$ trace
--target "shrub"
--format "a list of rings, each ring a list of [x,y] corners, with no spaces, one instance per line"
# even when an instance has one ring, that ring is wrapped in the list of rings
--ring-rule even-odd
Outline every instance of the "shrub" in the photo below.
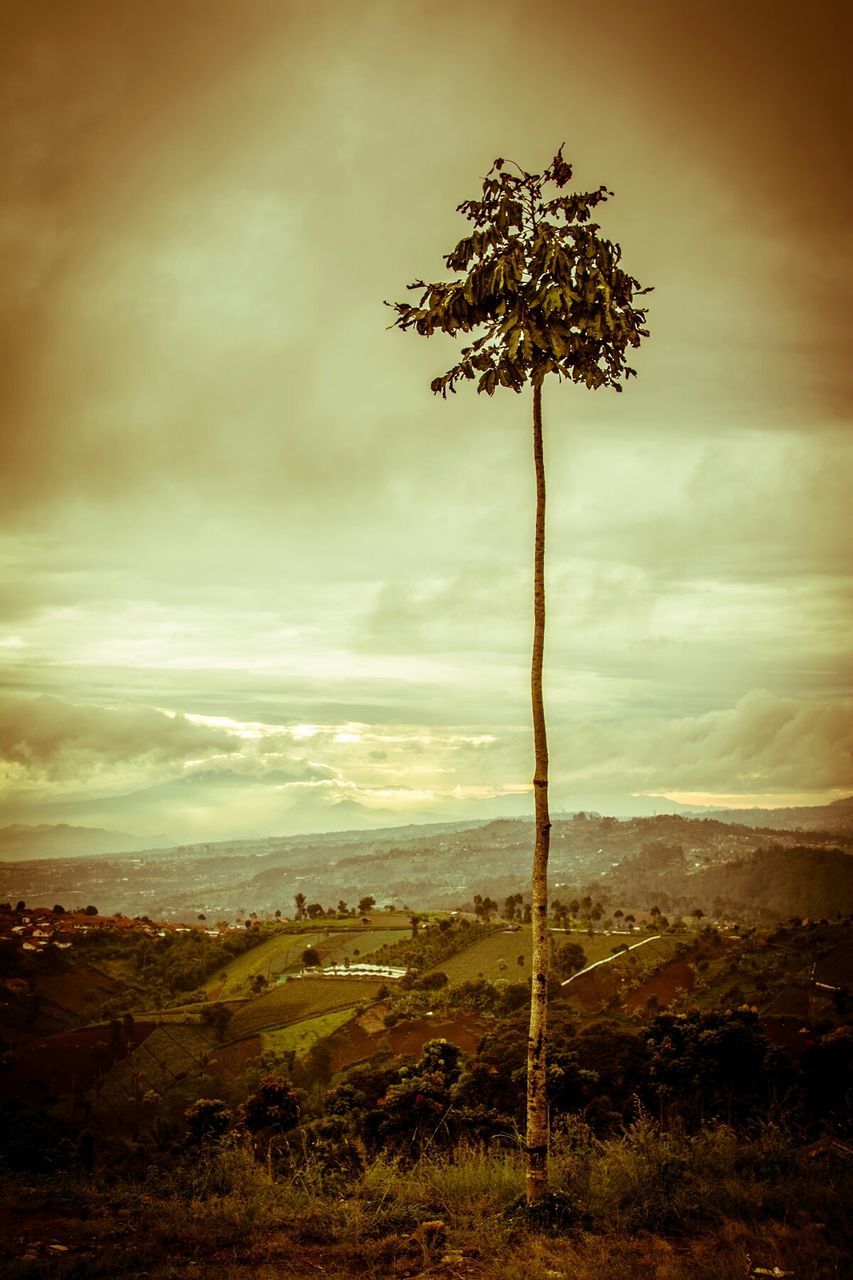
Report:
[[[221,1138],[230,1128],[232,1118],[230,1110],[223,1100],[200,1098],[184,1112],[187,1125],[188,1139],[192,1145]]]
[[[240,1111],[240,1122],[252,1133],[268,1130],[277,1133],[283,1133],[295,1127],[300,1121],[304,1094],[294,1088],[282,1077],[268,1076],[246,1101]]]

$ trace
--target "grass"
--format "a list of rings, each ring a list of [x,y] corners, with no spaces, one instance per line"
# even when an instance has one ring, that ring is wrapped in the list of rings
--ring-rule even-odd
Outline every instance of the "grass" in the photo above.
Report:
[[[529,978],[532,947],[530,926],[522,926],[515,932],[499,931],[475,943],[434,967],[447,974],[451,986],[457,986],[463,982],[481,976],[491,982],[501,978],[517,981]],[[553,934],[556,945],[567,940],[580,944],[587,958],[587,965],[611,956],[614,948],[623,943],[629,946],[642,940],[643,934],[628,935],[595,933],[591,938],[585,931],[559,932]],[[674,937],[663,937],[659,942],[650,942],[632,952],[641,968],[646,968],[672,955],[678,939]],[[518,955],[524,955],[524,965],[518,965]],[[614,964],[625,963],[620,958]]]
[[[451,986],[458,986],[463,982],[482,977],[490,981],[504,978],[515,981],[529,978],[532,949],[530,926],[521,926],[517,932],[497,932],[476,942],[436,965],[431,971],[438,970],[447,974]],[[524,955],[524,966],[518,966],[518,955]]]
[[[840,1165],[818,1170],[781,1134],[770,1129],[750,1140],[717,1126],[692,1135],[663,1133],[642,1119],[618,1137],[598,1141],[579,1120],[567,1123],[555,1136],[551,1184],[574,1209],[564,1226],[537,1229],[515,1208],[524,1185],[520,1151],[461,1148],[451,1154],[428,1154],[411,1167],[382,1155],[363,1170],[343,1177],[295,1143],[293,1163],[257,1162],[248,1146],[240,1143],[162,1158],[135,1184],[108,1168],[91,1180],[62,1176],[42,1185],[12,1186],[6,1202],[15,1226],[0,1236],[0,1259],[10,1280],[115,1280],[143,1275],[158,1280],[202,1274],[209,1280],[301,1280],[310,1275],[342,1280],[356,1274],[371,1280],[396,1276],[464,1276],[471,1280],[742,1280],[757,1266],[815,1280],[838,1280],[845,1273],[844,1226],[850,1176]],[[61,1257],[45,1253],[55,1242],[67,1246]]]
[[[340,964],[346,959],[363,959],[373,954],[386,944],[392,944],[411,936],[411,929],[378,929],[370,928],[336,939],[328,939],[321,950],[324,964]]]
[[[302,953],[307,946],[315,944],[318,934],[305,931],[296,934],[282,933],[235,957],[224,967],[206,981],[204,988],[210,996],[220,999],[226,999],[239,995],[245,995],[253,977],[260,974],[270,982],[287,969],[297,966]]]
[[[348,1022],[352,1016],[352,1008],[348,1007],[328,1013],[308,1018],[277,1030],[262,1033],[262,1045],[264,1050],[270,1050],[278,1054],[293,1050],[300,1054],[304,1053],[313,1043],[330,1035]]]

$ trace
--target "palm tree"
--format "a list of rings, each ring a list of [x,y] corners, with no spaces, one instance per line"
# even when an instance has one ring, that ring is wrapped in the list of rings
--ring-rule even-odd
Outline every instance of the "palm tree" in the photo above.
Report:
[[[532,991],[527,1070],[526,1183],[528,1205],[535,1205],[546,1192],[548,1137],[546,1078],[548,946],[547,911],[547,871],[551,826],[548,802],[549,761],[542,684],[546,603],[544,568],[546,495],[541,394],[543,381],[549,373],[595,389],[608,385],[621,392],[621,379],[635,375],[625,357],[646,335],[644,309],[634,307],[634,295],[648,292],[619,266],[621,248],[600,236],[589,215],[611,194],[604,185],[589,193],[560,194],[572,178],[572,167],[562,157],[562,147],[542,174],[530,173],[499,157],[482,183],[482,199],[465,201],[457,207],[475,228],[443,260],[455,279],[429,284],[419,279],[408,287],[421,292],[419,304],[393,303],[396,327],[430,337],[437,330],[454,336],[485,328],[462,352],[457,364],[431,382],[431,390],[445,398],[461,380],[476,380],[477,391],[492,395],[499,385],[520,393],[528,381],[532,387],[533,451],[536,497],[534,545],[534,620],[531,673],[534,770],[533,781],[535,820],[531,914],[533,930]]]

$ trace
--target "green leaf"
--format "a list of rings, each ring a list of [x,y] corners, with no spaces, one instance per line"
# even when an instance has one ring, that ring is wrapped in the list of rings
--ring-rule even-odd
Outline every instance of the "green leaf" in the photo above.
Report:
[[[429,336],[439,330],[450,335],[477,334],[456,365],[431,383],[433,391],[446,398],[460,380],[476,380],[478,390],[491,395],[498,385],[518,391],[530,380],[539,385],[549,372],[593,388],[615,386],[635,373],[626,363],[626,353],[647,337],[646,310],[633,304],[647,290],[619,267],[621,248],[605,239],[591,212],[611,194],[604,185],[591,192],[561,193],[551,200],[548,188],[567,186],[572,173],[560,150],[544,173],[510,172],[500,156],[482,185],[481,199],[463,201],[457,208],[474,228],[444,260],[448,270],[460,273],[457,278],[429,284],[420,279],[408,287],[421,293],[418,304],[390,303],[395,315],[391,326]],[[528,206],[534,215],[526,223]]]

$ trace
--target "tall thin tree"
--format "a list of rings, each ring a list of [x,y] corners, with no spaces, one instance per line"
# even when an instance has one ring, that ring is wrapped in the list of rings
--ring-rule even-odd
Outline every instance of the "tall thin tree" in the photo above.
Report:
[[[445,398],[462,380],[476,380],[476,390],[491,395],[499,385],[520,393],[527,381],[532,385],[533,449],[536,496],[534,551],[534,619],[531,676],[534,766],[535,839],[532,872],[532,989],[527,1071],[526,1187],[529,1206],[539,1203],[547,1189],[548,1120],[546,1079],[548,961],[547,874],[551,823],[548,802],[548,748],[542,686],[545,628],[545,529],[546,495],[542,421],[542,382],[549,373],[595,389],[607,386],[621,392],[621,379],[636,375],[625,356],[647,336],[645,308],[634,306],[635,297],[650,292],[620,267],[621,247],[605,239],[590,214],[613,193],[603,186],[592,192],[562,193],[572,179],[572,167],[562,156],[562,146],[548,167],[537,175],[499,157],[482,183],[482,199],[465,201],[457,207],[474,227],[443,260],[455,278],[433,284],[418,280],[407,287],[421,292],[419,303],[389,303],[397,313],[392,326],[430,336],[438,330],[453,336],[481,331],[450,370],[432,381],[431,390]]]

